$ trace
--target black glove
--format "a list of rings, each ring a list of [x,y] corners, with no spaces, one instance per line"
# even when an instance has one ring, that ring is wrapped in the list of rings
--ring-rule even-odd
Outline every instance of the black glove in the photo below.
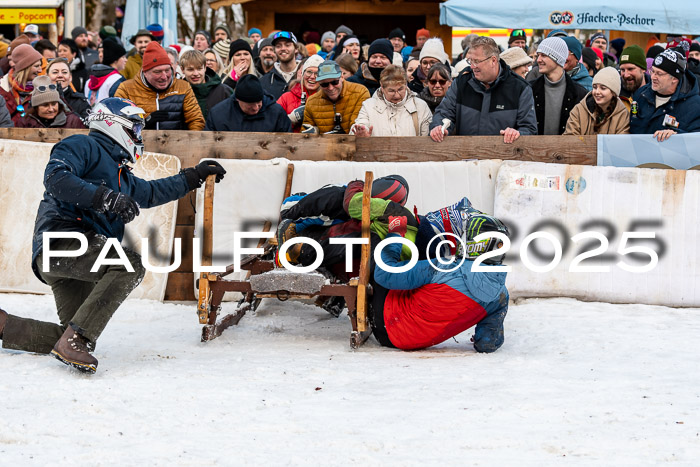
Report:
[[[128,223],[134,220],[134,218],[140,214],[139,204],[133,198],[123,193],[116,193],[112,190],[104,186],[100,186],[96,192],[93,201],[93,207],[99,212],[111,212],[120,216],[124,223]]]
[[[157,123],[159,122],[163,122],[168,120],[168,112],[163,110],[158,110],[151,113],[146,119],[144,129],[156,129]]]
[[[220,182],[224,177],[226,170],[216,161],[209,160],[201,162],[193,168],[189,168],[182,170],[185,176],[190,190],[199,188],[204,182],[209,175],[216,175],[216,183]]]

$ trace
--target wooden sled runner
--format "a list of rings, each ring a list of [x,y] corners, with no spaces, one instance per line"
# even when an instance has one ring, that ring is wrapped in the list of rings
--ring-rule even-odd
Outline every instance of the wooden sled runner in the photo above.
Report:
[[[282,301],[308,299],[318,297],[344,297],[352,327],[350,338],[351,348],[358,349],[371,334],[367,311],[372,289],[369,284],[370,250],[370,201],[374,173],[367,171],[365,177],[362,205],[361,235],[368,241],[361,246],[361,260],[358,278],[353,278],[348,283],[336,282],[329,283],[325,276],[319,273],[295,273],[275,266],[273,253],[277,243],[274,237],[266,242],[263,238],[258,244],[258,248],[263,248],[265,253],[261,255],[250,255],[241,259],[240,269],[248,271],[246,280],[228,280],[224,278],[234,272],[234,265],[229,265],[223,273],[201,273],[198,282],[199,291],[197,312],[200,322],[203,326],[201,340],[208,341],[220,336],[225,329],[238,323],[248,311],[255,311],[262,298],[276,298]],[[201,266],[212,266],[213,238],[213,205],[215,176],[210,176],[205,183]],[[221,303],[226,292],[241,292],[244,296],[233,313],[221,316]],[[294,170],[294,165],[289,163],[284,198],[290,196]],[[272,224],[267,220],[262,230],[268,233]]]

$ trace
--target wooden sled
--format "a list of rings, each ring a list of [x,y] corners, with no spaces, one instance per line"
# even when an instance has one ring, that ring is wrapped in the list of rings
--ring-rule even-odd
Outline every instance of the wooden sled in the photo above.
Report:
[[[197,311],[200,323],[204,324],[201,338],[203,342],[215,339],[227,328],[238,323],[248,311],[255,311],[262,298],[276,298],[282,301],[308,299],[319,297],[344,297],[352,327],[350,338],[351,348],[357,349],[364,343],[371,333],[367,315],[368,304],[371,296],[371,288],[369,284],[370,250],[370,200],[374,173],[367,171],[365,175],[365,181],[362,204],[362,237],[368,239],[366,244],[361,245],[361,259],[359,276],[346,283],[336,282],[328,284],[325,276],[318,273],[294,273],[276,267],[273,259],[269,259],[277,244],[275,237],[266,242],[262,239],[257,245],[266,252],[261,255],[250,255],[241,259],[241,269],[249,272],[245,280],[226,280],[226,276],[234,272],[234,266],[230,265],[222,273],[201,273],[198,282],[199,293]],[[211,266],[213,246],[213,201],[215,176],[211,176],[206,180],[204,201],[201,266]],[[241,292],[244,296],[233,313],[220,316],[222,300],[226,292]],[[284,198],[290,195],[294,170],[294,165],[289,163]],[[268,220],[262,230],[268,232],[272,226]]]

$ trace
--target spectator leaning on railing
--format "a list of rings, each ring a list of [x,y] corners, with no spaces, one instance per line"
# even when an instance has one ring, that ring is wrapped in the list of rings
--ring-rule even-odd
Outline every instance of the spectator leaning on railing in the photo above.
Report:
[[[446,135],[504,135],[504,143],[513,143],[521,134],[528,135],[537,134],[537,127],[532,90],[526,81],[512,72],[508,66],[499,58],[499,48],[493,39],[486,37],[480,37],[474,40],[467,54],[467,59],[470,66],[458,76],[437,108],[432,120],[430,137],[437,142],[442,142]],[[444,119],[450,122],[449,128],[444,128]]]
[[[374,94],[372,98],[364,101],[358,116],[351,130],[351,134],[359,136],[427,136],[429,132],[429,126],[432,116],[427,104],[408,89],[406,73],[402,66],[389,65],[382,72],[380,78],[381,87]]]

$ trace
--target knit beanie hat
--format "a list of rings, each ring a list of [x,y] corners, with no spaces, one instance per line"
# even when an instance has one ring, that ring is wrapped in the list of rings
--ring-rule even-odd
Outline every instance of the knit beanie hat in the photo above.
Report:
[[[553,29],[547,36],[547,38],[554,37],[563,37],[561,38],[568,36],[567,32],[565,30],[561,29]]]
[[[252,74],[247,74],[240,78],[237,82],[234,95],[237,100],[248,103],[254,103],[262,101],[264,95],[262,86],[258,78]]]
[[[86,34],[86,36],[88,32],[86,28],[80,26],[76,26],[71,32],[71,36],[74,41],[78,36],[82,34]]]
[[[639,45],[633,45],[628,47],[623,50],[620,56],[620,65],[630,63],[646,71],[646,59],[645,54],[643,50]]]
[[[306,34],[306,38],[305,42],[307,45],[312,43],[319,44],[320,42],[320,33],[316,31],[310,31]]]
[[[569,52],[573,53],[577,60],[581,60],[582,50],[583,49],[582,45],[576,37],[571,36],[567,36],[562,38],[567,45]]]
[[[256,33],[262,36],[262,31],[258,28],[253,27],[255,28],[249,28],[247,36],[249,37],[253,34]]]
[[[203,30],[199,30],[194,34],[193,38],[197,36],[198,35],[203,35],[206,39],[209,45],[210,43],[211,45],[211,36],[208,31]]]
[[[340,33],[344,33],[347,35],[351,35],[353,34],[353,30],[344,25],[340,25],[335,31],[336,36]]]
[[[164,48],[156,41],[152,41],[147,46],[142,59],[142,69],[144,72],[158,66],[167,65],[171,66],[171,63],[168,55]]]
[[[613,52],[618,56],[620,55],[623,50],[626,43],[626,40],[623,38],[618,38],[610,41],[610,47]]]
[[[653,66],[668,73],[672,76],[680,80],[685,72],[687,63],[681,54],[668,48],[654,58]]]
[[[103,26],[99,31],[99,37],[103,40],[107,39],[109,37],[115,37],[117,36],[117,32],[115,28],[113,26],[107,25],[108,26]]]
[[[649,48],[646,53],[646,58],[655,58],[659,53],[663,52],[664,49],[665,48],[659,45],[654,45]]]
[[[596,70],[596,64],[597,54],[589,47],[585,47],[582,52],[582,61],[587,65],[589,69]]]
[[[164,32],[163,27],[159,24],[156,23],[149,25],[145,28],[149,31],[150,31],[152,36],[155,41],[160,42],[164,39]]]
[[[430,37],[430,32],[428,29],[422,28],[423,29],[419,29],[416,33],[416,39],[418,39],[420,37],[424,37],[427,39],[431,38]]]
[[[513,47],[506,50],[500,54],[500,58],[512,69],[514,69],[524,65],[530,65],[533,61],[521,47]]]
[[[265,47],[272,46],[273,46],[272,39],[270,38],[266,38],[261,40],[256,43],[256,49],[261,50]]]
[[[387,39],[398,38],[405,42],[405,33],[399,28],[395,28],[389,34]]]
[[[509,47],[514,41],[519,40],[527,40],[527,37],[525,31],[521,29],[514,29],[511,33],[508,42]]]
[[[549,37],[542,40],[537,49],[537,52],[549,56],[555,63],[564,68],[569,52],[568,47],[565,41],[560,37]]]
[[[370,57],[375,54],[381,54],[387,57],[390,62],[393,60],[393,47],[391,43],[388,39],[377,39],[373,41],[369,48],[368,56]]]
[[[126,55],[126,50],[113,38],[108,38],[103,41],[102,45],[103,49],[103,58],[102,63],[106,65],[110,65],[120,59],[121,57]]]
[[[594,44],[592,43],[597,39],[601,38],[605,40],[607,45],[608,40],[607,39],[607,38],[603,32],[595,32],[590,38],[590,44]]]
[[[230,44],[228,56],[229,62],[235,53],[242,50],[246,51],[252,55],[252,50],[248,42],[242,39],[238,39],[234,41]]]
[[[433,38],[427,40],[424,44],[420,52],[419,60],[423,61],[423,58],[428,57],[434,58],[438,60],[442,63],[448,62],[449,58],[445,52],[442,40],[438,38]]]
[[[21,45],[14,47],[11,53],[11,58],[14,63],[14,68],[16,72],[23,70],[28,68],[38,61],[42,59],[42,55],[29,44],[19,44]]]
[[[32,107],[36,107],[40,105],[52,102],[60,102],[60,97],[56,86],[47,75],[40,76],[37,76],[33,81],[34,88],[31,94],[31,103]],[[50,89],[51,86],[54,89]]]
[[[673,49],[677,51],[683,55],[687,59],[689,55],[690,47],[690,40],[684,36],[679,39],[673,40],[667,44],[666,49]]]
[[[603,85],[609,89],[617,96],[619,96],[621,89],[621,80],[619,72],[613,67],[605,67],[594,75],[592,85],[599,84]]]
[[[325,32],[324,32],[321,38],[321,44],[322,46],[326,39],[331,39],[334,41],[336,40],[336,36],[334,32],[332,31],[327,31]]]
[[[7,53],[11,54],[12,50],[22,44],[30,44],[30,40],[28,36],[24,34],[22,34],[17,37],[11,42]]]
[[[690,46],[689,52],[700,52],[700,43],[696,42],[692,42]]]
[[[218,24],[215,29],[214,31],[216,34],[216,31],[221,30],[222,30],[227,33],[227,38],[231,39],[231,33],[229,27],[225,24]]]
[[[319,67],[321,63],[323,63],[324,59],[319,55],[317,54],[309,57],[304,63],[302,67],[302,72],[305,72],[308,68],[313,67]]]
[[[591,49],[596,55],[599,60],[604,61],[604,54],[602,50],[596,47],[592,47]]]
[[[222,39],[217,41],[213,44],[212,49],[223,61],[227,60],[229,55],[231,42],[227,39]]]

